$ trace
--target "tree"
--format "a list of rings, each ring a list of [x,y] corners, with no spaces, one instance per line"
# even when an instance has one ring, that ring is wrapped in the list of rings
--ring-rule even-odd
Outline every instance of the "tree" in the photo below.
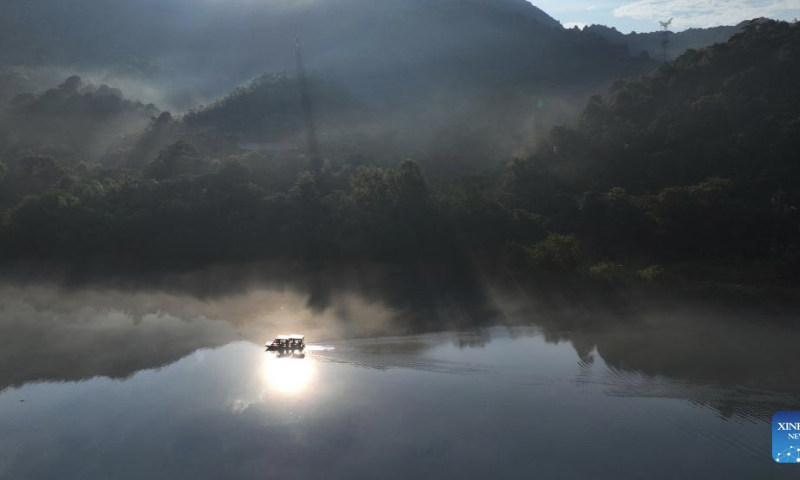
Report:
[[[527,249],[528,258],[532,265],[545,270],[556,271],[573,271],[580,265],[581,259],[580,242],[575,236],[550,233],[545,239],[535,244]]]
[[[144,177],[159,180],[169,179],[184,175],[196,175],[206,173],[210,170],[210,162],[202,158],[198,150],[190,144],[182,140],[170,145],[160,152],[154,160],[145,166],[143,173]]]

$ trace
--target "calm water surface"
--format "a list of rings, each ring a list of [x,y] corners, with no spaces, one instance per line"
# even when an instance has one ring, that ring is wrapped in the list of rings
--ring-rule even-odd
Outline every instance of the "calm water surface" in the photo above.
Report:
[[[775,410],[800,409],[795,382],[775,362],[798,360],[790,347],[798,337],[793,328],[735,321],[723,329],[718,319],[667,322],[652,317],[632,325],[603,325],[596,328],[557,328],[558,322],[395,337],[313,342],[305,359],[277,359],[259,344],[268,334],[250,326],[205,318],[183,319],[161,313],[139,316],[123,308],[46,308],[23,298],[5,306],[0,330],[3,361],[0,378],[0,479],[284,478],[798,478],[800,467],[772,463],[770,420]]]

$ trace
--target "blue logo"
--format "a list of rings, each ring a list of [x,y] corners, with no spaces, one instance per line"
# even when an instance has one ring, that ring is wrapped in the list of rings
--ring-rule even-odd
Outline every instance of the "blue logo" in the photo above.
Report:
[[[774,460],[779,463],[794,463],[800,465],[800,411],[782,411],[774,414],[772,420],[772,455]]]

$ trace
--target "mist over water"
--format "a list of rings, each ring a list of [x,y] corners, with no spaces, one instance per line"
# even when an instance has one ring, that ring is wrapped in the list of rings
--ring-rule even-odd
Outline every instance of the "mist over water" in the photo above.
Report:
[[[793,474],[770,455],[770,422],[775,412],[800,409],[800,385],[790,371],[797,364],[800,173],[795,153],[800,147],[800,24],[761,19],[716,29],[626,35],[604,26],[570,30],[526,0],[5,0],[0,7],[0,479],[520,478],[783,478]],[[305,348],[276,349],[272,339],[285,334],[305,335]]]
[[[0,441],[0,473],[11,478],[48,478],[67,467],[81,478],[99,478],[112,472],[116,478],[135,478],[143,474],[181,478],[212,474],[238,478],[260,478],[265,471],[277,475],[313,476],[320,470],[335,478],[363,474],[399,478],[424,472],[477,478],[502,465],[510,478],[523,478],[533,470],[568,476],[587,474],[596,467],[623,476],[641,473],[657,479],[702,471],[711,478],[762,472],[769,460],[769,422],[773,411],[792,408],[800,399],[800,390],[773,366],[795,364],[798,354],[791,346],[797,328],[754,311],[656,305],[637,305],[635,317],[622,309],[563,309],[543,311],[534,300],[488,285],[471,318],[446,318],[461,315],[447,305],[459,288],[438,290],[436,298],[422,301],[413,288],[386,296],[380,287],[364,292],[330,278],[324,303],[319,294],[293,285],[246,281],[215,291],[191,292],[173,277],[173,288],[122,285],[6,284],[0,290],[0,426],[8,433]],[[279,359],[260,346],[278,333],[304,332],[308,345],[305,359]],[[457,329],[428,332],[420,321],[417,334],[409,331],[408,318],[435,314],[440,324],[458,325]],[[678,458],[668,471],[651,469],[654,461]],[[198,286],[224,276],[195,274]],[[619,463],[617,448],[634,460]],[[728,459],[712,466],[705,460],[710,457]],[[577,450],[584,461],[571,461]]]
[[[99,376],[126,378],[140,370],[165,366],[199,349],[216,348],[237,340],[261,345],[279,333],[302,332],[314,343],[347,342],[357,339],[451,331],[461,348],[483,347],[492,342],[494,327],[504,326],[503,334],[540,336],[546,342],[570,347],[581,363],[589,366],[598,358],[619,371],[698,384],[781,391],[793,389],[782,371],[769,366],[793,362],[797,354],[791,347],[796,330],[791,309],[778,311],[752,306],[725,308],[715,301],[683,302],[632,296],[605,303],[589,298],[559,302],[486,280],[462,280],[404,278],[402,272],[378,269],[362,270],[359,277],[342,272],[319,272],[306,276],[276,278],[263,273],[267,267],[263,265],[252,268],[224,268],[143,279],[107,279],[103,283],[5,282],[0,286],[0,326],[4,358],[0,384],[3,388],[41,381],[77,380]]]

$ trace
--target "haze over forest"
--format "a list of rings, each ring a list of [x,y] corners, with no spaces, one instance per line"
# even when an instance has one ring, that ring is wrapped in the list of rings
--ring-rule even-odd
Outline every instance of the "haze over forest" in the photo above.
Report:
[[[773,428],[800,403],[800,385],[777,366],[796,365],[800,295],[800,23],[790,20],[796,0],[685,2],[678,0],[614,0],[610,2],[499,0],[0,0],[0,479],[77,479],[448,478],[463,480],[494,478],[789,478],[797,453],[792,439]],[[618,11],[628,15],[611,26],[596,23]],[[657,24],[674,16],[674,32]]]
[[[83,275],[180,271],[223,263],[274,262],[326,269],[345,264],[417,267],[455,277],[479,274],[509,276],[544,287],[555,281],[658,286],[687,281],[725,286],[786,286],[796,283],[800,256],[798,144],[800,133],[800,26],[761,18],[733,26],[671,33],[664,63],[660,33],[624,35],[607,27],[565,28],[545,12],[522,0],[313,0],[274,2],[195,0],[110,2],[100,1],[9,0],[0,9],[0,57],[0,260],[8,274],[79,270]]]

